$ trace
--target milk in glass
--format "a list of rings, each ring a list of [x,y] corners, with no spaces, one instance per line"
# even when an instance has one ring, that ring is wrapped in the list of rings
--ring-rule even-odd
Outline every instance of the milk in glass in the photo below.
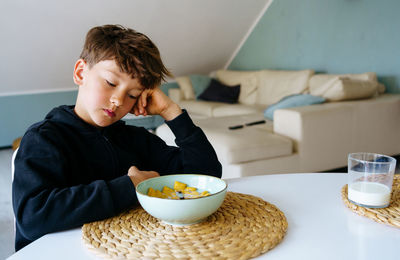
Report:
[[[389,206],[391,197],[391,192],[396,161],[393,157],[380,154],[360,152],[361,153],[352,153],[348,155],[348,199],[354,203],[364,207],[377,208],[383,208]]]
[[[361,182],[354,182],[349,185],[348,190],[348,199],[358,204],[372,206],[377,207],[381,207],[389,205],[390,201],[391,190],[386,185],[376,182],[359,181]]]

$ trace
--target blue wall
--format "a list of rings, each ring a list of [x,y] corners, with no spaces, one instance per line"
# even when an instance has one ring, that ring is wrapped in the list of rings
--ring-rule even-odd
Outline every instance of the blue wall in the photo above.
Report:
[[[0,120],[1,124],[0,129],[0,147],[6,147],[11,145],[13,140],[23,135],[27,128],[34,123],[43,120],[46,114],[53,108],[57,106],[66,104],[70,105],[75,104],[77,94],[77,90],[75,91],[70,91],[32,94],[5,96],[0,96]]]
[[[376,72],[380,81],[386,85],[388,92],[400,93],[400,1],[396,0],[301,0],[274,0],[228,68],[238,70],[271,69],[313,69],[318,72],[331,73],[360,73],[368,71]]]

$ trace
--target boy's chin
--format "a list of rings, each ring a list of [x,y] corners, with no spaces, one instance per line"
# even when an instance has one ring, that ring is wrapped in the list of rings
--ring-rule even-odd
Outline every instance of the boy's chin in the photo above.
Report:
[[[96,127],[106,127],[111,125],[120,120],[118,119],[119,120],[114,119],[116,120],[102,120],[96,121],[94,122]]]
[[[102,128],[110,126],[112,123],[102,123],[94,125],[99,128]]]

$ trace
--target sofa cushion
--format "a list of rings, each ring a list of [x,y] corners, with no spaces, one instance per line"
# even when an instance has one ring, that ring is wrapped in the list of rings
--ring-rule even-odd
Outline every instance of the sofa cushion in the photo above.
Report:
[[[175,79],[183,93],[184,99],[188,100],[192,100],[195,99],[195,95],[190,78],[189,76],[182,76],[180,77],[176,77]]]
[[[319,87],[315,87],[309,90],[312,95],[318,95],[325,98],[326,100],[331,101],[353,100],[358,99],[369,98],[373,96],[378,93],[378,84],[376,81],[368,80],[362,80],[353,78],[349,78],[340,76],[336,76]]]
[[[210,84],[198,98],[199,99],[207,101],[213,101],[217,102],[230,103],[232,104],[237,102],[240,92],[240,85],[232,86],[228,86],[212,78]]]
[[[203,93],[206,88],[210,85],[211,81],[212,78],[208,76],[202,75],[189,75],[191,82],[196,99]]]
[[[257,91],[257,98],[256,103],[259,104],[270,105],[275,103],[282,99],[283,97],[295,94],[299,94],[305,92],[308,86],[309,79],[314,72],[313,70],[291,71],[267,70],[263,70],[258,72],[259,81],[259,85]]]
[[[268,125],[256,125],[234,130],[229,130],[228,127],[234,125],[243,124],[259,120],[263,118],[263,114],[259,113],[257,114],[225,117],[196,120],[195,122],[204,132],[216,151],[218,157],[221,162],[226,163],[235,164],[252,161],[273,158],[281,156],[286,156],[292,154],[292,141],[288,138],[274,134],[267,130]]]
[[[223,163],[228,163],[235,164],[272,158],[283,156],[287,156],[292,154],[292,141],[288,138],[278,135],[272,133],[272,125],[270,121],[266,124],[256,125],[235,130],[229,130],[228,127],[234,125],[243,124],[264,119],[262,113],[257,113],[248,115],[223,117],[219,118],[212,118],[193,120],[195,124],[199,126],[204,132],[217,153],[219,160]],[[173,143],[174,138],[170,129],[165,124],[156,129],[156,134],[169,144]]]
[[[264,112],[264,116],[268,119],[273,120],[274,112],[275,110],[279,109],[295,107],[306,106],[306,105],[319,104],[325,102],[325,98],[319,96],[315,96],[307,94],[294,94],[296,95],[291,95],[283,98],[283,99],[276,103],[269,106]]]
[[[230,104],[218,102],[205,101],[197,100],[185,100],[178,103],[181,107],[186,109],[191,116],[196,115],[200,115],[208,117],[216,117],[236,115],[240,115],[256,113],[261,113],[265,110],[265,106],[250,105],[238,104]]]
[[[311,76],[310,80],[309,81],[309,89],[311,94],[317,90],[315,89],[317,89],[329,82],[335,81],[334,80],[339,77],[343,78],[347,78],[359,80],[366,80],[373,81],[377,82],[377,78],[376,73],[372,72],[365,72],[367,73],[353,74],[318,74]]]
[[[214,117],[230,116],[237,115],[242,115],[249,114],[258,113],[262,112],[265,108],[264,106],[251,105],[239,104],[226,104],[226,105],[214,107],[212,113]]]
[[[199,100],[184,100],[178,103],[183,108],[187,110],[190,115],[194,114],[199,115],[207,116],[208,117],[212,117],[213,115],[213,110],[218,107],[228,105],[220,102],[203,101]]]
[[[230,130],[218,131],[217,129],[209,128],[202,128],[210,142],[213,146],[221,162],[232,164],[235,164],[278,157],[283,156],[287,156],[292,154],[292,141],[287,138],[267,132],[262,129],[245,127],[245,128],[234,130]],[[232,131],[226,134],[225,131]]]
[[[179,86],[177,82],[166,82],[162,84],[161,84],[160,88],[168,97],[169,93],[169,90],[172,89],[179,89]]]
[[[236,85],[240,84],[241,88],[239,97],[238,102],[244,104],[250,105],[255,104],[256,100],[256,92],[258,84],[258,77],[256,71],[243,71],[221,70],[216,71],[216,78],[223,83],[227,85]]]
[[[170,88],[168,91],[168,95],[171,99],[172,100],[176,103],[179,103],[184,99],[183,94],[183,93],[180,88],[176,89],[177,88]]]

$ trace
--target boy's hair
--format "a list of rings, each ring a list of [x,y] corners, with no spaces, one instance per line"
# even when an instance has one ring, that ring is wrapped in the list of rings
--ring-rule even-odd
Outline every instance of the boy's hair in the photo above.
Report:
[[[90,68],[100,61],[114,59],[121,71],[129,74],[134,78],[138,79],[143,87],[151,89],[161,84],[161,81],[165,81],[166,76],[173,76],[164,65],[161,59],[159,51],[155,45],[147,36],[132,29],[124,27],[120,25],[105,25],[92,28],[87,34],[84,46],[80,58],[86,61]]]

